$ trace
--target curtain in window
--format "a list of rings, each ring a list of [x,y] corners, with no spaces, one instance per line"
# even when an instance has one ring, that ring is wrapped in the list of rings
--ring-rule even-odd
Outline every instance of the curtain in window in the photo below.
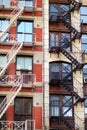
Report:
[[[51,95],[50,98],[50,114],[51,118],[53,116],[59,116],[59,97],[54,95]]]

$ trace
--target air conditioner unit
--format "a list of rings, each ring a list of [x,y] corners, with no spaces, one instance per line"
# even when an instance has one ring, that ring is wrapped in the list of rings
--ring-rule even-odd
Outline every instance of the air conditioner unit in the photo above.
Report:
[[[31,81],[27,82],[29,83],[23,83],[23,87],[30,88],[32,88],[32,84],[33,85]]]
[[[84,83],[87,83],[87,77],[84,77]]]

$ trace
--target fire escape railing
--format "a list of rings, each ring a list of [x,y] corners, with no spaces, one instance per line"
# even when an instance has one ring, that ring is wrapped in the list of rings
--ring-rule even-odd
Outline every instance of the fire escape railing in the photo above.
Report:
[[[75,90],[72,84],[71,88],[67,83],[68,82],[66,82],[68,78],[72,75],[72,73],[78,69],[82,69],[84,65],[83,61],[84,53],[80,51],[81,50],[77,49],[77,46],[75,49],[73,44],[72,46],[72,50],[73,50],[72,52],[68,52],[66,48],[68,47],[70,43],[77,38],[78,40],[81,36],[81,29],[82,31],[81,26],[80,19],[79,19],[74,16],[71,16],[74,18],[70,20],[67,16],[72,12],[70,11],[74,11],[75,9],[79,9],[82,3],[79,0],[78,2],[74,0],[69,0],[67,1],[71,4],[71,8],[67,12],[64,8],[60,8],[62,9],[62,14],[60,15],[56,14],[55,16],[55,13],[51,15],[50,16],[50,22],[55,23],[55,22],[57,23],[61,22],[64,25],[70,30],[71,34],[71,39],[69,42],[66,38],[65,41],[64,39],[65,43],[63,46],[61,42],[60,45],[56,47],[51,47],[49,52],[52,53],[52,52],[54,53],[58,53],[59,55],[60,51],[65,57],[66,55],[66,58],[70,60],[72,64],[72,69],[70,73],[69,71],[69,74],[67,70],[67,74],[59,83],[60,84],[72,95],[72,99],[73,97],[75,98],[72,105],[63,113],[61,115],[61,119],[66,126],[71,130],[75,130],[80,127],[80,126],[79,122],[78,124],[75,123],[77,118],[74,119],[74,125],[73,125],[65,118],[65,114],[67,114],[71,108],[79,102],[84,102],[85,98],[79,97],[81,96],[74,91]],[[80,117],[79,120],[81,121]],[[76,54],[77,52],[78,54],[78,55]]]
[[[35,120],[27,120],[25,121],[0,121],[0,129],[3,130],[5,129],[10,130],[8,129],[17,130],[35,130],[35,126],[36,128],[35,124]]]
[[[26,84],[28,85],[29,82],[33,83],[31,84],[33,85],[35,81],[35,75],[34,74],[32,75],[26,74],[28,75],[25,74],[20,75],[22,76],[11,76],[13,77],[9,76],[5,77],[7,79],[8,77],[8,81],[7,81],[8,83],[10,79],[12,82],[14,78],[14,83],[12,87],[5,98],[4,99],[1,103],[0,106],[0,118],[1,118],[9,106],[10,104],[17,95],[25,83]],[[3,77],[2,79],[4,79]]]
[[[16,6],[15,9],[11,12],[12,13],[8,15],[10,16],[6,18],[6,22],[9,18],[10,19],[10,23],[8,25],[0,34],[0,40],[1,38],[8,30],[14,22],[19,16],[20,14],[21,16],[22,11],[23,13],[24,7],[20,8],[22,9],[18,9]]]
[[[15,75],[2,75],[0,78],[0,85],[9,85],[11,86],[16,83],[14,82],[21,76]],[[26,87],[30,87],[30,88],[34,86],[36,81],[36,75],[34,74],[23,74],[23,84],[21,84],[25,87],[26,85]]]
[[[8,66],[16,55],[23,45],[23,43],[17,44],[16,42],[12,47],[10,51],[9,51],[5,57],[6,60],[7,58],[7,64],[2,68],[0,72],[0,76],[2,76],[7,68]]]

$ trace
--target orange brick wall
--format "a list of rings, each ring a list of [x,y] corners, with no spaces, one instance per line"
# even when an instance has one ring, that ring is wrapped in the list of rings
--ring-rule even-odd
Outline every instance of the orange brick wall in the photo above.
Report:
[[[6,120],[9,121],[14,121],[14,106],[11,106],[7,109],[6,114]]]
[[[42,42],[42,29],[40,28],[34,28],[34,32],[36,35],[36,41],[41,42]]]
[[[40,107],[34,107],[33,110],[33,118],[35,121],[36,129],[42,129],[42,108]]]
[[[42,65],[40,64],[34,64],[33,67],[34,68],[33,73],[36,74],[36,81],[38,82],[42,82]]]

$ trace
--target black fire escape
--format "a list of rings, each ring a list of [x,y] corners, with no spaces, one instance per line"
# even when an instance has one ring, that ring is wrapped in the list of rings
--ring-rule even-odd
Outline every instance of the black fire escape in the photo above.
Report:
[[[55,23],[59,23],[59,22],[61,23],[69,29],[71,33],[71,38],[70,42],[67,38],[64,38],[64,44],[62,45],[60,44],[59,46],[55,46],[54,48],[54,46],[50,47],[50,48],[49,52],[52,53],[57,53],[57,54],[61,53],[67,58],[71,61],[72,67],[72,68],[71,72],[67,73],[67,74],[63,79],[57,82],[55,82],[62,86],[71,94],[72,98],[74,98],[75,99],[72,105],[72,106],[69,107],[65,112],[61,114],[60,119],[67,127],[68,129],[72,130],[76,130],[75,125],[75,121],[74,124],[71,124],[65,117],[65,115],[68,111],[69,113],[69,110],[73,108],[73,106],[77,105],[78,102],[84,102],[85,99],[81,97],[78,93],[74,91],[74,87],[73,85],[71,86],[68,85],[66,81],[67,81],[67,80],[72,74],[74,72],[77,70],[81,70],[83,68],[84,64],[85,63],[80,63],[76,58],[76,56],[72,53],[66,50],[68,49],[66,49],[69,45],[70,44],[76,39],[80,39],[81,35],[81,30],[79,33],[78,31],[71,23],[71,22],[68,18],[68,16],[71,12],[75,10],[79,10],[79,9],[81,5],[81,3],[79,2],[74,1],[76,0],[66,0],[68,1],[70,5],[70,9],[66,11],[66,9],[62,8],[62,12],[61,15],[50,15],[50,22]],[[67,72],[68,72],[68,67],[66,71]],[[62,107],[66,104],[65,102]]]

